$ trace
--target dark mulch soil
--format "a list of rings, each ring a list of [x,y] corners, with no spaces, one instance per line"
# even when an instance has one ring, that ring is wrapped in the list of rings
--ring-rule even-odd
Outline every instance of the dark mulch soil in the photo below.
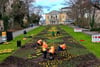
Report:
[[[12,56],[11,56],[6,59],[8,60],[5,60],[1,65],[0,63],[0,67],[41,67],[39,65],[35,63],[28,60],[27,60],[20,58]]]
[[[100,66],[100,60],[98,60],[91,52],[90,54],[84,55],[78,57],[77,56],[77,61],[79,61],[79,65],[78,63],[77,67],[96,67]],[[76,60],[76,59],[74,59],[72,60]]]

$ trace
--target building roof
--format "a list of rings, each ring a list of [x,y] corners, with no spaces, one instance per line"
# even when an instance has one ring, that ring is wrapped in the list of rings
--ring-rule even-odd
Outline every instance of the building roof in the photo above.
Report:
[[[51,15],[54,14],[59,14],[61,12],[59,11],[54,10],[48,13],[46,13],[46,15],[51,14]]]

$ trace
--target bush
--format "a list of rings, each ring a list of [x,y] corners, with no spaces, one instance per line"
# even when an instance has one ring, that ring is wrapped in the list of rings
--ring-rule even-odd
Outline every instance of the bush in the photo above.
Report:
[[[8,28],[8,23],[9,17],[7,16],[3,16],[2,19],[4,22],[4,30],[6,31]]]
[[[1,31],[0,33],[0,37],[2,35]]]
[[[99,31],[100,33],[100,28],[94,28],[89,31]]]

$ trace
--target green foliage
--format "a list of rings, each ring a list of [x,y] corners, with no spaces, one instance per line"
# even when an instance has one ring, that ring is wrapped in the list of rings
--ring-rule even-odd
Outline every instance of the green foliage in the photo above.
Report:
[[[94,27],[94,24],[95,22],[93,17],[90,23],[91,31]]]
[[[40,18],[41,17],[35,14],[32,14],[30,18],[31,22],[32,23],[39,24]]]
[[[0,12],[0,21],[2,18],[2,14]]]
[[[51,40],[45,40],[49,43],[56,42],[63,42],[63,40],[61,39],[49,39]]]
[[[99,31],[100,33],[100,28],[94,28],[89,31]]]
[[[0,33],[0,37],[2,35],[1,31]]]
[[[12,11],[12,16],[14,19],[15,24],[18,23],[19,25],[20,26],[24,28],[28,27],[27,26],[27,25],[28,24],[24,25],[23,20],[24,16],[27,15],[25,5],[23,2],[17,1],[12,4],[12,8],[13,12]]]
[[[92,30],[94,28],[95,20],[95,10],[94,8],[92,19],[91,17],[90,26]]]
[[[8,23],[9,17],[5,15],[5,16],[2,17],[2,19],[4,22],[4,30],[6,31],[8,28]]]

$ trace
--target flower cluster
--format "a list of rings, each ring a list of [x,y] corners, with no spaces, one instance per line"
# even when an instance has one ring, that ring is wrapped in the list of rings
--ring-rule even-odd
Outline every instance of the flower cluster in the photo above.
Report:
[[[10,53],[15,49],[2,49],[4,50],[0,50],[0,54],[9,53]]]

